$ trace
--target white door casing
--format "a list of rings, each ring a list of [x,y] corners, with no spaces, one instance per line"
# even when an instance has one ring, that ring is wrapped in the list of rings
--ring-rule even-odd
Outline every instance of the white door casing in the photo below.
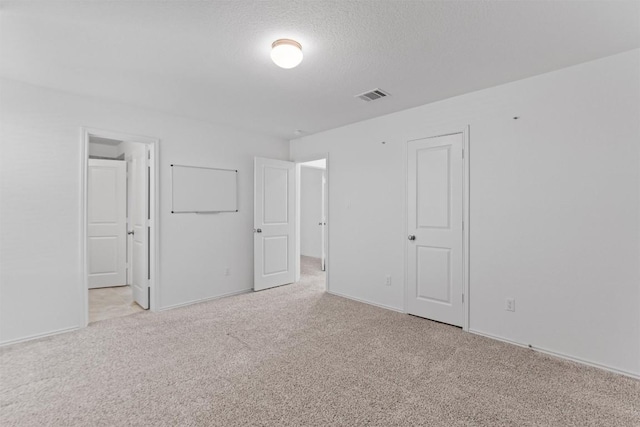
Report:
[[[87,229],[88,261],[88,288],[95,288],[126,285],[126,165],[125,161],[89,159],[87,181],[88,190]]]
[[[131,285],[135,302],[145,309],[149,309],[149,230],[148,226],[149,220],[149,177],[148,150],[145,144],[142,149],[136,150],[132,157],[130,176],[133,194],[131,198],[131,220],[129,233],[133,232],[132,238],[131,275]]]
[[[295,163],[279,160],[256,157],[254,161],[254,290],[257,291],[294,282],[295,276]]]
[[[407,221],[408,241],[407,280],[408,286],[407,313],[458,326],[463,326],[464,318],[463,292],[465,269],[465,248],[463,227],[464,213],[464,167],[463,154],[465,134],[461,132],[453,134],[424,138],[407,142],[407,175],[408,179],[407,196]]]

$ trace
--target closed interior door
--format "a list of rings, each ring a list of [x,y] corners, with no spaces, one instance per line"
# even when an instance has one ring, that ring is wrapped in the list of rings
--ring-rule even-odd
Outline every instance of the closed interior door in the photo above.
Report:
[[[463,235],[463,133],[425,138],[408,142],[408,252],[408,313],[457,326],[463,326],[463,276],[464,272]]]
[[[88,288],[95,288],[126,285],[126,165],[125,161],[89,159],[88,164],[88,216],[87,220],[88,232]]]
[[[145,309],[149,309],[149,191],[149,173],[147,147],[143,146],[132,155],[130,176],[133,194],[131,198],[131,220],[129,233],[132,233],[131,280],[134,301]]]
[[[273,159],[255,158],[254,170],[254,290],[257,291],[294,282],[295,278],[295,244],[294,240],[295,224],[294,198],[295,194],[295,163]]]

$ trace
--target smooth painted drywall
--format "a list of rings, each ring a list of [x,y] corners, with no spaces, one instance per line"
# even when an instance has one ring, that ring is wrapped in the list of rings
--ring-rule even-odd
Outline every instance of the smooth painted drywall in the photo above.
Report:
[[[0,226],[0,342],[7,342],[81,326],[81,252],[81,126],[159,138],[160,182],[159,250],[160,280],[159,310],[175,305],[251,289],[253,277],[253,156],[287,159],[288,155],[287,141],[208,123],[177,117],[88,97],[77,96],[3,79],[0,83],[0,139],[1,143]],[[170,163],[239,169],[239,213],[212,215],[170,214]],[[230,268],[230,276],[224,276],[226,266]]]
[[[94,143],[90,142],[89,145],[89,155],[98,157],[107,158],[112,158],[114,159],[118,157],[118,146]]]
[[[640,53],[639,49],[577,66],[297,139],[291,142],[292,159],[328,152],[330,156],[330,275],[331,291],[400,310],[404,308],[405,252],[405,151],[406,141],[470,126],[470,305],[470,330],[547,350],[640,376],[640,80]],[[516,312],[504,311],[506,297],[516,298]],[[385,274],[392,275],[392,286],[385,286]]]
[[[322,254],[322,228],[319,224],[322,220],[322,181],[324,170],[312,167],[307,167],[303,165],[301,168],[300,181],[300,247],[301,255],[310,257],[321,258]]]

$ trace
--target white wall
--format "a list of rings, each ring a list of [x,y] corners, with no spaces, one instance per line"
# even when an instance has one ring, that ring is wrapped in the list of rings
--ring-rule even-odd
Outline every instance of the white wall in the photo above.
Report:
[[[81,301],[81,155],[80,126],[160,138],[160,308],[249,289],[253,280],[253,156],[288,159],[287,141],[91,98],[72,95],[3,79],[0,83],[0,245],[0,341],[6,342],[81,326],[81,317],[78,305]],[[212,215],[170,215],[170,163],[239,169],[239,213]],[[224,276],[224,268],[231,267],[231,276]]]
[[[404,306],[405,195],[405,142],[470,124],[471,178],[470,225],[470,330],[546,350],[640,376],[640,57],[640,50],[636,50],[566,69],[358,123],[291,141],[291,153],[294,160],[318,153],[330,152],[330,284],[333,292],[402,310]],[[504,311],[505,297],[516,298],[516,312]],[[385,274],[392,274],[392,287],[384,286]]]
[[[136,154],[141,154],[141,152],[145,150],[144,144],[140,143],[134,143],[126,141],[121,142],[121,143],[114,147],[116,150],[116,158],[121,156],[126,159],[129,156]]]
[[[117,158],[119,154],[118,151],[118,146],[94,143],[89,143],[89,155],[93,156],[111,158]]]
[[[322,242],[321,237],[322,228],[318,225],[322,220],[322,178],[325,170],[302,165],[300,177],[300,239],[301,255],[319,258],[322,256]]]

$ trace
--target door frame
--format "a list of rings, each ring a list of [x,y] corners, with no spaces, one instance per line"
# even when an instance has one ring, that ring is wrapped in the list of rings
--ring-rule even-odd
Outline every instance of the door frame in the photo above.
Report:
[[[421,132],[422,136],[418,136],[407,138],[403,146],[404,152],[405,191],[404,198],[404,235],[405,239],[404,252],[404,272],[405,270],[403,309],[406,314],[408,311],[409,286],[408,279],[408,267],[409,245],[407,238],[408,232],[408,185],[409,181],[408,170],[409,153],[408,146],[410,142],[427,138],[432,138],[462,133],[463,141],[463,180],[462,178],[463,187],[463,282],[462,286],[463,290],[463,322],[462,329],[468,332],[470,328],[470,305],[471,301],[470,294],[470,253],[469,249],[470,245],[470,146],[469,141],[470,129],[470,125],[460,125],[456,126],[427,128],[425,131]]]
[[[297,157],[291,161],[295,162],[295,181],[296,185],[295,194],[295,216],[296,220],[295,227],[295,280],[297,283],[300,279],[300,257],[301,253],[300,230],[300,205],[301,195],[300,191],[301,173],[301,164],[312,161],[326,159],[325,175],[326,185],[325,201],[326,205],[326,243],[325,266],[325,291],[330,292],[330,256],[331,252],[330,245],[330,227],[331,223],[330,196],[331,192],[330,187],[330,163],[329,152]]]
[[[150,159],[149,164],[150,169],[149,214],[150,219],[149,266],[150,276],[149,283],[150,293],[149,306],[150,311],[156,311],[159,306],[159,291],[160,287],[158,262],[159,258],[159,214],[160,210],[159,197],[159,143],[161,139],[87,127],[80,127],[81,168],[81,190],[80,199],[81,219],[80,246],[81,260],[80,301],[78,305],[80,323],[81,327],[86,327],[89,322],[88,285],[88,246],[87,242],[88,236],[88,174],[89,142],[90,136],[144,144],[148,146]]]

